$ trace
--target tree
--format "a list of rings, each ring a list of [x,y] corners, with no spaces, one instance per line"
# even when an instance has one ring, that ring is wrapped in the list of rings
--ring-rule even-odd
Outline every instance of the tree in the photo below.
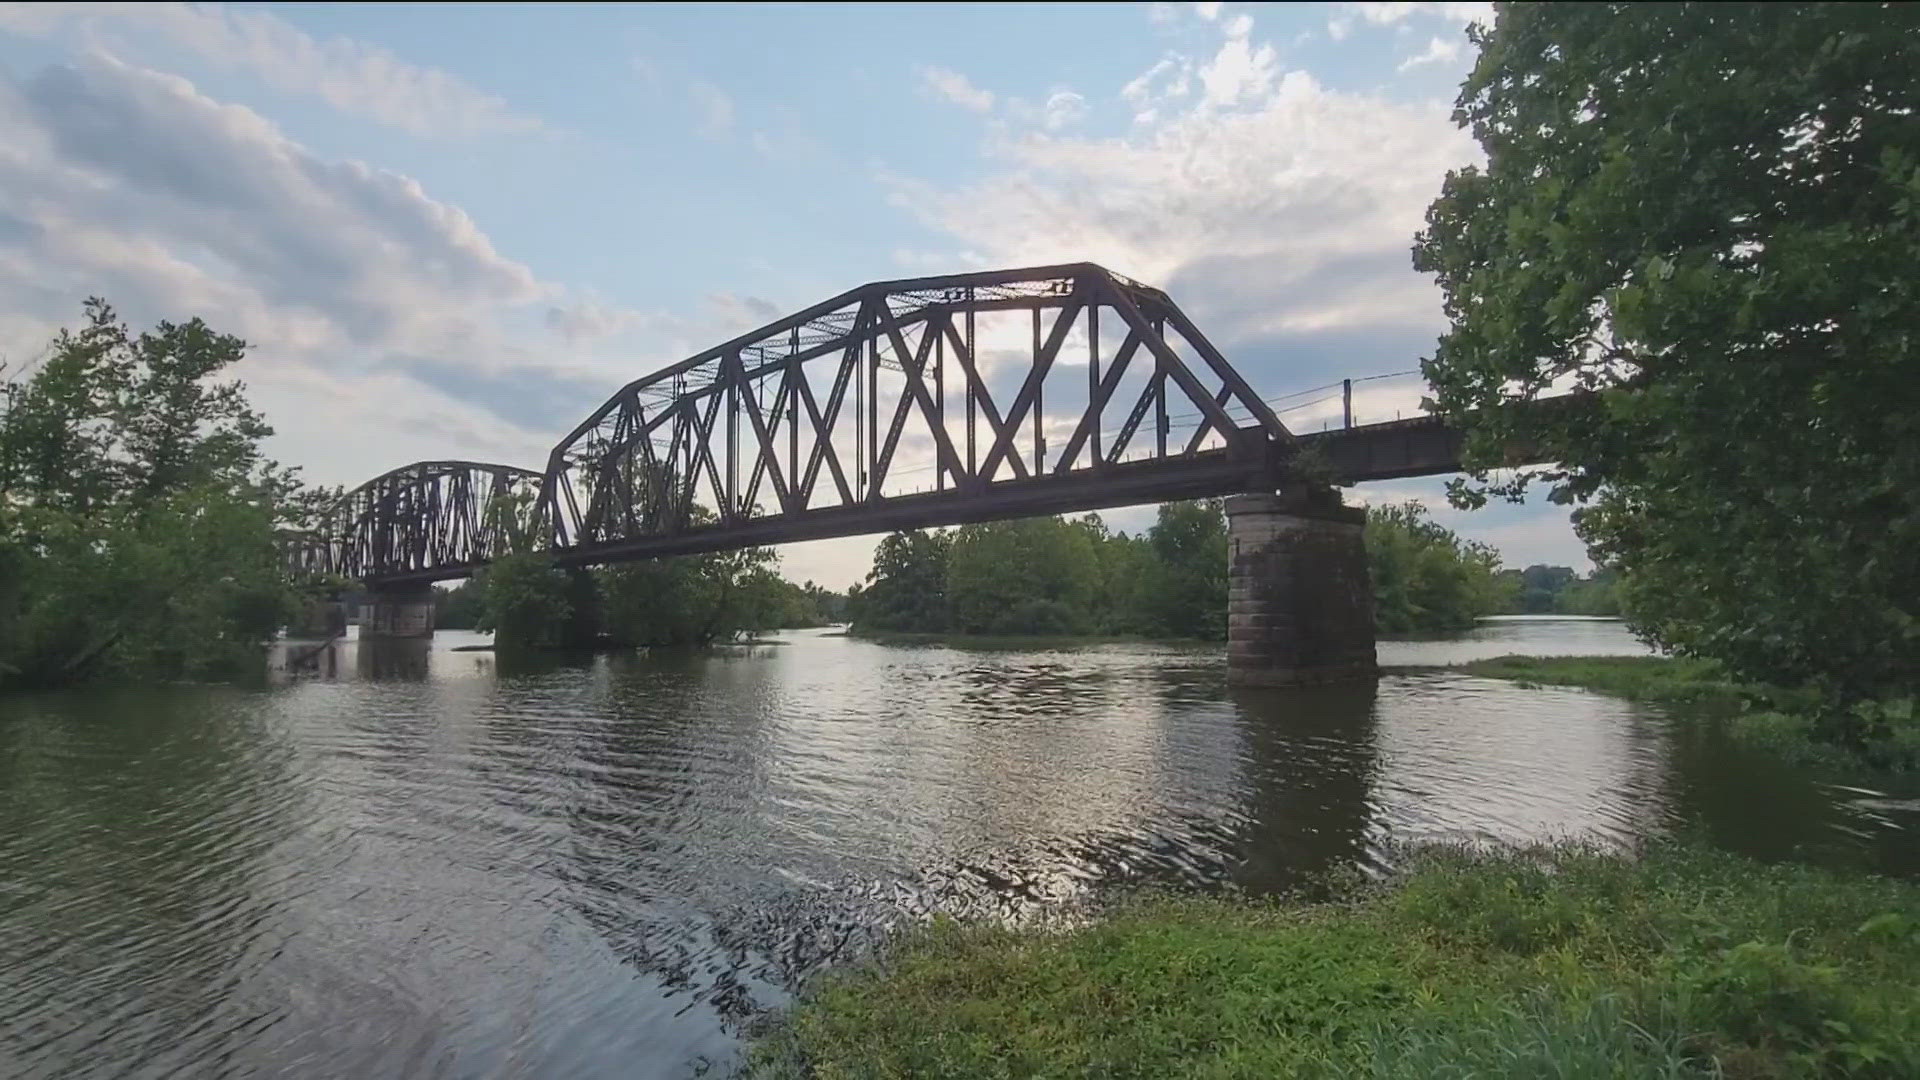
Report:
[[[1153,556],[1143,588],[1141,621],[1154,634],[1222,641],[1226,638],[1227,592],[1227,528],[1222,499],[1166,503],[1159,507],[1156,523],[1148,532],[1147,546]]]
[[[848,600],[854,624],[864,629],[921,631],[940,631],[947,628],[949,616],[946,588],[950,536],[938,531],[914,530],[889,534],[877,544],[866,587]]]
[[[533,552],[510,554],[497,558],[476,577],[485,599],[475,629],[495,634],[496,645],[510,650],[556,648],[566,643],[568,623],[575,611],[569,596],[571,586],[566,573],[554,567],[546,556]]]
[[[1920,357],[1912,337],[1920,316],[1920,126],[1920,7],[1897,4],[1677,4],[1498,5],[1494,28],[1473,34],[1480,58],[1461,90],[1455,117],[1484,147],[1486,164],[1451,173],[1415,244],[1415,266],[1438,277],[1452,326],[1424,367],[1438,408],[1470,428],[1468,454],[1481,482],[1455,490],[1465,503],[1547,482],[1554,499],[1582,503],[1576,525],[1601,562],[1622,572],[1627,611],[1637,629],[1678,652],[1720,660],[1739,678],[1819,685],[1841,700],[1916,690],[1920,636]],[[1485,473],[1517,442],[1560,464],[1488,484]],[[1500,407],[1565,388],[1589,391],[1583,407],[1551,415]]]
[[[780,624],[785,616],[783,583],[773,569],[778,555],[770,548],[749,548],[734,551],[640,561],[601,571],[604,631],[612,639],[625,645],[648,646],[704,645],[736,637],[740,632],[767,629]]]
[[[1096,629],[1090,611],[1098,576],[1095,534],[1080,524],[1052,516],[962,526],[954,532],[949,543],[946,591],[953,628],[966,634],[1045,634],[1086,633]]]
[[[1365,538],[1375,601],[1376,628],[1383,633],[1446,633],[1468,629],[1481,617],[1498,610],[1502,597],[1498,554],[1485,545],[1463,539],[1429,518],[1424,507],[1416,502],[1368,508]]]
[[[257,659],[290,611],[296,595],[282,572],[274,528],[306,515],[315,501],[290,471],[266,459],[259,445],[272,431],[247,404],[243,384],[216,378],[246,354],[244,341],[212,331],[202,322],[164,323],[136,337],[101,300],[87,302],[83,329],[59,333],[36,371],[6,383],[0,404],[0,678],[17,685],[57,685],[106,676],[158,679],[232,676]]]
[[[481,617],[486,602],[484,582],[469,579],[450,589],[436,591],[435,597],[436,612],[434,618],[434,627],[442,629],[475,629]]]

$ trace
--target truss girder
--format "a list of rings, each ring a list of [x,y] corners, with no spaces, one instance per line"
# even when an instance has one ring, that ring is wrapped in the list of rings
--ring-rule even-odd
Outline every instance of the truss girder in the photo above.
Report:
[[[1166,294],[1087,263],[877,283],[856,289],[703,352],[623,387],[556,445],[548,459],[535,512],[541,537],[560,561],[576,564],[663,538],[746,529],[758,537],[819,513],[838,519],[913,494],[918,506],[929,492],[903,490],[909,446],[921,481],[950,503],[982,499],[998,485],[1093,479],[1126,463],[1129,477],[1141,475],[1143,462],[1177,463],[1203,455],[1265,461],[1295,437]],[[1010,314],[1032,324],[1019,349],[981,341],[975,324]],[[1067,415],[1047,410],[1052,388],[1082,365],[1088,374]],[[1192,428],[1169,442],[1169,412],[1185,412]],[[1150,411],[1154,436],[1139,434]]]
[[[316,530],[286,536],[283,543],[291,571],[301,576],[334,575],[375,584],[387,577],[428,575],[459,576],[534,540],[527,527],[541,476],[534,471],[504,465],[465,461],[422,461],[390,471],[343,495]]]

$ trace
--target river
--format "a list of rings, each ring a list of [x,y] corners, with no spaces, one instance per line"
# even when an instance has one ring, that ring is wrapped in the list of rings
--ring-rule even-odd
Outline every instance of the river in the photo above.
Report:
[[[91,691],[0,698],[0,1077],[666,1077],[729,1072],[745,1027],[821,965],[856,956],[889,927],[936,912],[1027,919],[1122,884],[1273,890],[1343,864],[1381,872],[1406,842],[1577,838],[1617,845],[1692,828],[1735,850],[1913,872],[1920,810],[1913,800],[1828,785],[1639,706],[1574,689],[1534,689],[1432,669],[1389,672],[1376,686],[1306,692],[1229,692],[1219,648],[1124,645],[1018,651],[886,646],[810,630],[708,654],[606,657],[513,670],[488,653],[452,650],[484,639],[444,631],[428,644],[346,644],[324,658],[322,673],[259,689]],[[1383,664],[1434,665],[1505,653],[1609,654],[1641,651],[1616,622],[1509,618],[1454,641],[1381,643]]]

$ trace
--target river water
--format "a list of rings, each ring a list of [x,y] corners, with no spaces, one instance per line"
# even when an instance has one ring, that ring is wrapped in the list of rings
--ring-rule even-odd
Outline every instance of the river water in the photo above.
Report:
[[[665,1077],[729,1072],[745,1027],[821,965],[856,956],[889,927],[936,912],[1027,919],[1122,884],[1272,890],[1342,864],[1380,872],[1404,842],[1579,838],[1620,845],[1686,828],[1737,850],[1913,872],[1920,803],[1885,793],[1835,788],[1644,708],[1578,690],[1534,689],[1442,671],[1398,670],[1369,687],[1307,692],[1228,691],[1220,649],[1129,645],[1014,651],[882,646],[825,632],[792,632],[769,644],[694,655],[608,657],[515,670],[453,632],[426,643],[346,644],[320,657],[318,673],[259,690],[190,688],[0,698],[0,1076]],[[1494,620],[1463,640],[1381,643],[1383,664],[1430,665],[1513,652],[1599,654],[1641,651],[1616,622]]]

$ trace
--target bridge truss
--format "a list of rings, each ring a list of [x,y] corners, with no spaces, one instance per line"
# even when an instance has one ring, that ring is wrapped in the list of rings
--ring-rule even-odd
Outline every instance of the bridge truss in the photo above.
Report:
[[[427,581],[464,576],[532,539],[527,524],[538,493],[540,473],[512,466],[466,461],[423,461],[392,470],[345,494],[314,531],[288,535],[282,540],[290,567],[298,576],[335,575],[375,584],[397,580]]]
[[[537,510],[539,529],[559,563],[575,564],[1118,505],[1236,490],[1271,474],[1295,437],[1166,294],[1087,264],[870,283],[626,385],[561,441],[546,463]]]

